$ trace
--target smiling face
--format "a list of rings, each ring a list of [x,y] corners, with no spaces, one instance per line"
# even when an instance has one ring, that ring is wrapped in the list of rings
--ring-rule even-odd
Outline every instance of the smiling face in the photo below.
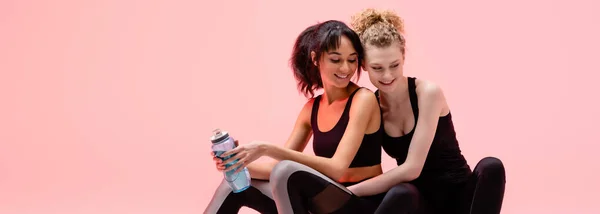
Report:
[[[307,27],[297,38],[295,42],[290,61],[299,90],[307,97],[314,97],[314,91],[322,88],[329,89],[343,88],[348,87],[351,79],[356,76],[356,81],[360,76],[360,71],[364,64],[364,50],[360,38],[358,34],[341,21],[332,20]]]
[[[385,47],[380,47],[369,45],[365,47],[365,65],[364,69],[368,72],[369,78],[372,84],[380,90],[384,92],[391,92],[396,88],[398,84],[397,80],[400,80],[403,76],[403,72],[404,56],[402,52],[401,45],[399,42],[395,42]]]
[[[394,11],[386,10],[367,9],[352,16],[352,26],[359,35],[365,51],[365,60],[363,68],[367,71],[371,82],[375,86],[380,90],[384,92],[391,92],[399,86],[404,78],[403,73],[403,67],[405,56],[405,51],[406,41],[403,35],[404,31],[404,21]]]
[[[358,53],[355,49],[352,43],[346,36],[340,37],[339,46],[337,49],[324,52],[318,62],[313,62],[318,66],[322,82],[325,88],[333,87],[338,88],[343,88],[347,87],[352,77],[355,75],[359,65],[358,60]],[[312,56],[317,56],[313,51]]]

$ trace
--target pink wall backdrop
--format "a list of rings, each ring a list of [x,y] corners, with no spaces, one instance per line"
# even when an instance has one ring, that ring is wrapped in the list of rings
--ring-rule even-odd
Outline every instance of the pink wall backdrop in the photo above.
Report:
[[[599,213],[596,196],[600,190],[598,156],[598,91],[600,41],[598,3],[592,0],[528,1],[509,0],[492,2],[470,0],[448,1],[266,1],[136,1],[132,0],[84,1],[58,1],[0,0],[0,214],[101,214],[108,213],[183,214],[202,213],[222,175],[216,171],[208,155],[211,129],[218,127],[228,130],[244,143],[254,139],[283,144],[305,99],[297,91],[287,62],[297,33],[311,24],[329,19],[349,20],[350,15],[366,7],[395,9],[405,20],[408,42],[407,74],[438,82],[444,89],[452,109],[463,150],[471,165],[487,155],[503,159],[507,169],[507,186],[503,213]],[[395,162],[385,156],[385,169],[393,167]],[[372,88],[365,74],[359,84]],[[245,208],[242,213],[255,213]]]

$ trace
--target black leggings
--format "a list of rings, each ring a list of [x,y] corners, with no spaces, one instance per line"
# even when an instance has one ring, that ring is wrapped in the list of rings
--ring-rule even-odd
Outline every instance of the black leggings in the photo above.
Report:
[[[448,213],[481,214],[499,214],[503,201],[505,186],[505,170],[503,164],[499,159],[492,157],[487,157],[478,162],[467,182],[461,185],[450,186],[442,188],[425,188],[421,190],[414,185],[409,183],[400,184],[389,190],[387,195],[378,208],[378,212],[383,213]],[[406,207],[397,206],[398,203],[411,205]]]
[[[291,161],[282,161],[274,167],[270,177],[273,193],[273,197],[277,205],[278,213],[308,214],[309,212],[314,214],[325,213],[337,214],[340,213],[373,213],[385,195],[383,194],[367,197],[358,198],[344,187],[354,184],[352,183],[339,184],[328,177],[305,165]]]
[[[258,180],[253,179],[251,182],[251,187],[244,191],[239,193],[233,193],[227,183],[223,180],[215,192],[212,199],[203,214],[236,214],[244,206],[265,214],[277,214],[277,209],[275,203],[272,199],[271,189],[268,181]]]
[[[466,184],[422,193],[415,185],[408,183],[402,183],[395,186],[385,193],[367,197],[356,197],[342,185],[338,184],[325,176],[301,164],[289,161],[280,162],[274,169],[271,175],[271,179],[276,178],[278,184],[272,183],[273,195],[280,213],[342,213],[470,213],[474,214],[487,213],[500,213],[504,193],[505,181],[505,171],[502,163],[498,158],[488,157],[481,160],[474,169],[473,173]]]
[[[492,157],[487,157],[480,160],[474,169],[465,189],[466,213],[475,214],[485,214],[489,213],[496,214],[500,213],[503,201],[505,189],[506,178],[504,165],[498,158]]]

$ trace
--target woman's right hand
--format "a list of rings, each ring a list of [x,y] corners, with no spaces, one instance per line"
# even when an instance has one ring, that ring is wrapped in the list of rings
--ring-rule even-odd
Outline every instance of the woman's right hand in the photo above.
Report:
[[[216,165],[216,169],[221,172],[225,169],[225,166],[223,165],[222,164],[223,161],[220,158],[216,157],[215,153],[212,150],[210,153],[213,158],[213,162],[214,161]]]

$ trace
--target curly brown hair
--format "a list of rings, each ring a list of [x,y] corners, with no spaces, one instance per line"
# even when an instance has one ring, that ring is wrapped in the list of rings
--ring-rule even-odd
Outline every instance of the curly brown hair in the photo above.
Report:
[[[381,48],[390,46],[394,42],[399,42],[402,54],[405,54],[405,39],[403,35],[404,31],[404,22],[394,11],[388,10],[378,10],[370,8],[362,11],[356,14],[351,17],[351,25],[353,29],[359,35],[364,47],[370,45]]]

